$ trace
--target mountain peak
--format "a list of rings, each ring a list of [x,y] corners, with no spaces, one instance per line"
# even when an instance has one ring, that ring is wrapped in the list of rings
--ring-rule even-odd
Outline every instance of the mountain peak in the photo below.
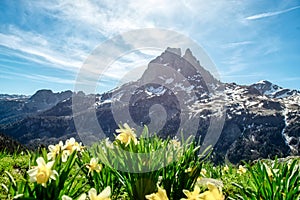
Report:
[[[294,90],[286,89],[279,86],[267,80],[262,80],[249,86],[252,88],[256,89],[261,95],[264,95],[271,98],[282,98],[290,96],[292,96],[299,93],[298,91]]]
[[[200,65],[200,63],[189,48],[186,49],[184,55],[181,54],[181,48],[172,48],[168,47],[161,55],[157,57],[149,63],[148,67],[142,76],[141,80],[149,80],[160,79],[160,77],[164,77],[166,79],[174,79],[176,73],[173,72],[162,75],[162,72],[168,70],[167,67],[171,68],[179,74],[183,76],[187,81],[197,89],[198,88],[199,93],[209,92],[208,86],[215,86],[219,83],[213,76],[210,72]]]
[[[176,48],[166,47],[168,48],[164,51],[166,52],[170,52],[179,56],[181,56],[181,48]]]
[[[189,62],[194,65],[194,64],[198,64],[199,62],[195,56],[193,55],[192,51],[188,48],[187,48],[183,57],[183,58]]]
[[[54,94],[52,90],[46,89],[41,89],[43,90],[39,90],[34,94],[30,97],[29,101],[35,101],[41,99],[46,99],[50,97],[48,96],[52,96]]]
[[[181,48],[175,48],[167,47],[167,49],[159,56],[155,59],[150,62],[151,63],[168,64],[166,63],[172,64],[177,58],[177,60],[181,60],[183,59],[186,61],[190,62],[190,64],[195,65],[193,64],[198,64],[199,62],[192,52],[191,49],[187,48],[185,51],[184,55],[182,55],[181,50]]]
[[[70,90],[59,93],[55,93],[51,90],[45,89],[41,90],[38,90],[35,94],[30,97],[26,103],[25,107],[29,110],[33,111],[40,110],[45,110],[50,108],[57,104],[57,103],[69,98],[72,96],[72,91],[70,91]]]
[[[256,84],[272,84],[270,81],[266,80],[261,80],[255,83]]]

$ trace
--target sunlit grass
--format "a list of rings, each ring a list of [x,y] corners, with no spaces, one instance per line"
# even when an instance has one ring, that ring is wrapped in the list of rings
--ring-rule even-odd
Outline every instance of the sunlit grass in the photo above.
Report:
[[[118,131],[124,135],[118,138],[112,143],[107,140],[100,141],[89,148],[84,147],[79,143],[72,139],[60,143],[47,149],[42,149],[37,152],[24,152],[11,155],[5,152],[0,152],[0,167],[1,175],[0,179],[2,186],[0,192],[0,199],[11,199],[15,198],[22,199],[91,199],[94,194],[112,199],[151,199],[159,197],[163,199],[188,199],[194,197],[198,199],[271,199],[300,199],[299,159],[295,158],[284,161],[258,161],[254,163],[247,163],[237,166],[231,164],[215,166],[208,160],[210,149],[205,154],[199,155],[199,148],[192,138],[185,140],[161,139],[154,134],[150,135],[146,126],[139,139],[135,138],[135,134],[127,127]],[[38,164],[42,159],[49,164],[48,169]],[[49,173],[57,175],[51,177]],[[138,153],[146,153],[146,156]],[[154,153],[158,151],[163,154]]]

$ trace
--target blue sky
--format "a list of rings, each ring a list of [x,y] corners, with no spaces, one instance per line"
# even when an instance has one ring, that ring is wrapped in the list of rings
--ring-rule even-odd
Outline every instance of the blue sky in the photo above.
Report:
[[[0,0],[0,80],[1,88],[0,93],[17,94],[32,94],[39,89],[51,89],[56,92],[66,90],[73,90],[76,77],[80,69],[90,53],[100,44],[111,37],[129,30],[141,28],[163,28],[173,30],[188,36],[199,44],[211,58],[217,67],[221,80],[225,82],[235,82],[239,84],[249,84],[262,80],[269,80],[285,88],[299,89],[300,73],[300,2],[296,0],[277,1],[221,0],[212,1],[200,0],[180,0],[118,1],[106,0],[94,1],[90,0],[82,1],[71,0],[57,1],[22,1]],[[138,63],[145,63],[159,53],[150,51],[141,57],[135,54],[131,55],[117,63],[118,69],[109,71],[106,81],[99,90],[104,91],[115,86],[113,82],[119,79],[122,73]]]

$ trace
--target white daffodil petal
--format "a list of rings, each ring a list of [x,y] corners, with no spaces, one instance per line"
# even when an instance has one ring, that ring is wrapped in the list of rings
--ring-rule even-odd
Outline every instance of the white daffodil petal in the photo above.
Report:
[[[49,162],[46,164],[47,168],[52,168],[54,164],[54,161],[50,161],[52,162]]]
[[[95,199],[97,197],[97,193],[96,189],[92,188],[91,188],[88,193],[89,198],[91,199]]]
[[[66,195],[63,195],[62,198],[62,200],[72,200],[72,198]]]
[[[38,170],[39,169],[35,167],[35,168],[28,170],[27,172],[30,178],[30,182],[36,182],[36,177]]]
[[[52,159],[53,155],[51,152],[47,154],[47,159],[50,160]]]
[[[42,157],[38,157],[40,158],[37,158],[36,163],[37,161],[38,166],[45,166],[46,164],[43,158]]]
[[[77,200],[86,200],[86,194],[84,192],[82,195],[81,194]]]
[[[101,198],[106,198],[110,197],[111,193],[111,189],[110,186],[108,186],[97,196]]]
[[[58,177],[58,174],[56,170],[53,170],[50,176],[51,179],[56,180],[56,177]]]

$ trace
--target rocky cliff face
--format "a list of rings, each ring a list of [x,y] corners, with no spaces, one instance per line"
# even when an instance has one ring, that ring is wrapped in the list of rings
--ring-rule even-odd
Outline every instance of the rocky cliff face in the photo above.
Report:
[[[59,93],[54,93],[50,90],[40,90],[30,97],[23,95],[0,95],[0,126],[4,126],[17,121],[25,118],[28,116],[43,112],[50,109],[59,103],[69,98],[73,95],[71,91],[66,91]]]
[[[54,93],[50,90],[39,90],[27,100],[24,106],[25,106],[25,110],[29,111],[30,112],[37,112],[47,110],[51,108],[57,104],[58,103],[71,97],[72,96],[72,92],[70,91],[66,91],[59,93]]]
[[[150,63],[142,78],[135,82],[128,83],[116,89],[100,95],[92,95],[76,94],[83,100],[79,102],[82,109],[77,117],[94,109],[99,125],[108,137],[113,138],[114,131],[120,122],[115,118],[114,113],[125,116],[129,113],[135,124],[153,125],[151,118],[153,106],[160,105],[155,111],[162,113],[154,115],[161,124],[156,124],[157,128],[162,126],[158,134],[162,137],[173,136],[182,126],[186,132],[196,127],[196,136],[202,144],[211,124],[210,120],[219,117],[224,117],[224,125],[221,131],[219,139],[214,147],[213,160],[220,163],[226,159],[236,164],[241,160],[252,160],[260,158],[266,158],[276,156],[299,155],[300,139],[300,96],[298,91],[294,90],[284,89],[267,81],[261,81],[249,86],[243,86],[232,83],[222,83],[214,78],[209,72],[202,67],[188,48],[182,56],[180,49],[169,48]],[[24,144],[34,146],[44,143],[50,143],[73,136],[78,137],[73,119],[71,93],[69,92],[54,96],[48,91],[41,91],[29,99],[16,104],[14,112],[18,114],[18,109],[31,111],[30,114],[9,124],[2,123],[1,131],[17,139]],[[89,122],[89,119],[81,119],[86,128],[95,133],[94,122]],[[190,127],[184,125],[196,119],[198,126]],[[225,112],[219,112],[223,105]],[[4,111],[0,116],[5,120]]]

